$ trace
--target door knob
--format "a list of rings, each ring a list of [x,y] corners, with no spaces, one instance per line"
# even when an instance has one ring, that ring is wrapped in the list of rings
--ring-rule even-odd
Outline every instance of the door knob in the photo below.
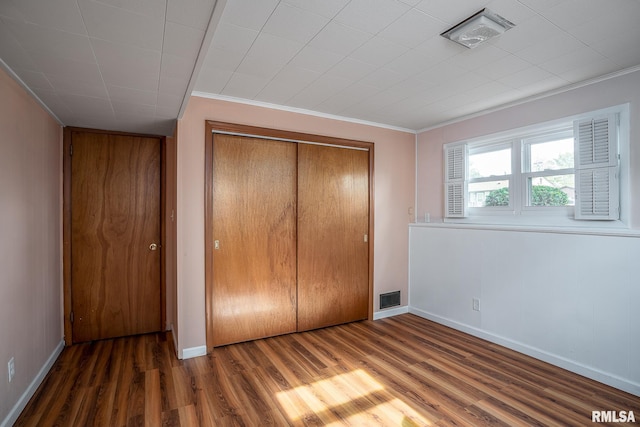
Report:
[[[153,243],[149,245],[149,249],[152,251],[158,250],[157,249],[159,245],[155,243]]]

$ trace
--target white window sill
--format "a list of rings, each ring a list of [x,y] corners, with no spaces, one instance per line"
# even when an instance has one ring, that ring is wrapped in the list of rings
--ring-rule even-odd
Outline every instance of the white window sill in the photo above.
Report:
[[[615,223],[605,227],[601,224],[575,225],[576,220],[571,220],[573,225],[534,225],[489,223],[485,222],[481,223],[475,222],[475,218],[472,220],[468,218],[464,219],[447,219],[446,222],[418,222],[409,224],[410,227],[440,228],[447,229],[467,229],[523,232],[546,233],[565,234],[628,237],[640,238],[640,229],[629,229],[621,221],[604,221],[602,222]]]

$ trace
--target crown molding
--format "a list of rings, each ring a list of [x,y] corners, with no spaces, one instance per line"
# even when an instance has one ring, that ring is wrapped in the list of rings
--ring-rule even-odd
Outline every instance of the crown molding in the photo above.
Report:
[[[210,93],[197,91],[193,91],[190,95],[198,97],[224,101],[243,104],[265,108],[289,112],[329,119],[352,123],[398,131],[412,134],[416,134],[416,130],[374,122],[325,113],[299,108],[286,106],[264,102]]]

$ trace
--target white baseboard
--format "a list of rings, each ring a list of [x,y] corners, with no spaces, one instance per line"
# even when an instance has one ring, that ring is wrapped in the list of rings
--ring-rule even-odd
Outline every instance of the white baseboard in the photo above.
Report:
[[[638,396],[640,396],[640,384],[628,380],[587,366],[577,362],[530,346],[462,323],[430,313],[410,306],[408,312],[435,322],[483,339],[554,365],[602,383]]]
[[[374,313],[374,320],[377,320],[398,315],[408,313],[409,311],[409,307],[407,306],[403,306],[401,307],[387,309],[380,311]]]
[[[24,409],[31,398],[37,390],[63,350],[65,345],[64,340],[61,340],[40,370],[19,399],[10,411],[5,419],[0,423],[0,427],[8,427],[14,424]]]
[[[193,347],[184,349],[180,351],[179,358],[182,359],[187,359],[202,356],[206,356],[207,352],[206,346],[199,346],[197,347]]]
[[[178,338],[174,330],[173,322],[170,326],[170,329],[172,333],[172,336],[177,358],[180,359],[187,359],[207,355],[207,350],[206,346],[201,346],[188,348],[181,350],[179,350],[178,342]]]

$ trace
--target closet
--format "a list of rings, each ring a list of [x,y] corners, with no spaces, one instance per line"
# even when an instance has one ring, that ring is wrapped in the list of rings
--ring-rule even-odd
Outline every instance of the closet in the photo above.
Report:
[[[369,171],[368,152],[359,150],[307,144],[298,144],[298,314],[298,331],[308,330],[366,318],[368,313],[368,267]]]
[[[296,145],[284,142],[215,134],[213,152],[213,287],[213,322],[215,346],[296,331]]]
[[[313,329],[365,319],[371,315],[371,211],[371,166],[373,144],[318,136],[213,122],[207,122],[206,160],[206,299],[208,348],[288,333]]]

